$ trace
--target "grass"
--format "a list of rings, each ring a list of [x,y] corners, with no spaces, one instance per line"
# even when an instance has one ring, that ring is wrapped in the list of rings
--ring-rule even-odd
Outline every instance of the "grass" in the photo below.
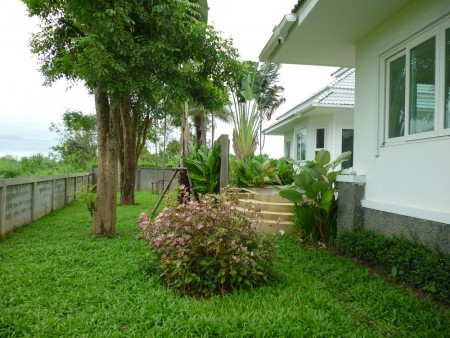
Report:
[[[117,236],[111,239],[90,237],[90,216],[81,203],[76,202],[35,222],[0,241],[0,337],[204,337],[319,337],[323,336],[374,337],[449,337],[450,311],[439,307],[427,299],[419,299],[412,291],[390,284],[367,269],[358,267],[351,261],[321,249],[301,246],[287,236],[279,238],[275,273],[276,277],[270,285],[257,289],[204,300],[182,298],[161,284],[152,264],[152,256],[144,241],[133,239],[139,230],[135,220],[141,211],[152,210],[158,196],[138,192],[137,197],[138,206],[118,208]]]

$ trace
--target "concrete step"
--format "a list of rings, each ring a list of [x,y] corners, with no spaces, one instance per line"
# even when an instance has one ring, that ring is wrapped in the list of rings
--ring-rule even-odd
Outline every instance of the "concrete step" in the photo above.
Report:
[[[284,198],[278,195],[267,195],[253,194],[253,196],[249,198],[256,200],[264,202],[279,203],[285,203],[293,205],[293,203],[287,199]]]
[[[238,199],[238,205],[245,208],[251,208],[252,205],[254,205],[259,209],[262,211],[291,212],[292,212],[292,210],[293,204],[289,202],[275,202],[263,201],[255,199]]]
[[[284,212],[274,211],[260,210],[261,214],[264,220],[271,220],[275,221],[279,219],[282,221],[292,221],[293,216],[292,212]],[[249,208],[238,206],[237,209],[242,211],[246,211],[250,209]]]

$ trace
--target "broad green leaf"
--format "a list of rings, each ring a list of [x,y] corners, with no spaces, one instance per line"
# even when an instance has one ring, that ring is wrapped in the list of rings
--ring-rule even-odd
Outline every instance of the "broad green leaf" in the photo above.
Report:
[[[339,156],[333,162],[333,168],[334,168],[339,165],[343,162],[347,161],[351,159],[352,153],[349,151],[343,153]]]
[[[331,206],[334,196],[334,191],[335,190],[332,189],[328,190],[323,194],[319,204],[321,208],[322,208],[327,212],[328,212]]]
[[[324,166],[329,163],[331,159],[329,151],[323,149],[319,151],[318,151],[315,157],[315,160],[319,165]]]
[[[311,185],[314,180],[312,176],[309,171],[303,171],[298,174],[294,176],[294,181],[296,186],[300,187],[300,188],[305,190]]]
[[[297,203],[301,202],[304,194],[296,190],[290,189],[284,189],[285,190],[281,190],[279,193],[280,196],[289,200]]]

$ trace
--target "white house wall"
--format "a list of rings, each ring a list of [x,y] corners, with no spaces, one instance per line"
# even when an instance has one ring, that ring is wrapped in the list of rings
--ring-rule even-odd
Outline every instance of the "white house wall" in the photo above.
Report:
[[[383,145],[383,103],[381,99],[383,90],[383,56],[402,42],[414,36],[421,31],[448,15],[450,4],[448,0],[440,0],[424,1],[420,0],[413,2],[391,19],[357,44],[356,51],[356,68],[355,127],[355,157],[354,168],[359,175],[367,175],[365,195],[363,206],[374,209],[450,224],[450,136],[406,142],[395,145]]]

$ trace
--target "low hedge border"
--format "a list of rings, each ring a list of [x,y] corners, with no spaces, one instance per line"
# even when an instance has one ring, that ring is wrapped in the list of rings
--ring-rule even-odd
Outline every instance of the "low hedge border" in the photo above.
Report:
[[[410,241],[400,237],[386,237],[371,231],[363,230],[356,231],[346,231],[338,233],[337,245],[341,253],[349,255],[353,257],[373,263],[379,267],[393,278],[402,280],[413,286],[418,288],[438,299],[446,303],[450,304],[450,255],[433,251],[418,243]]]

